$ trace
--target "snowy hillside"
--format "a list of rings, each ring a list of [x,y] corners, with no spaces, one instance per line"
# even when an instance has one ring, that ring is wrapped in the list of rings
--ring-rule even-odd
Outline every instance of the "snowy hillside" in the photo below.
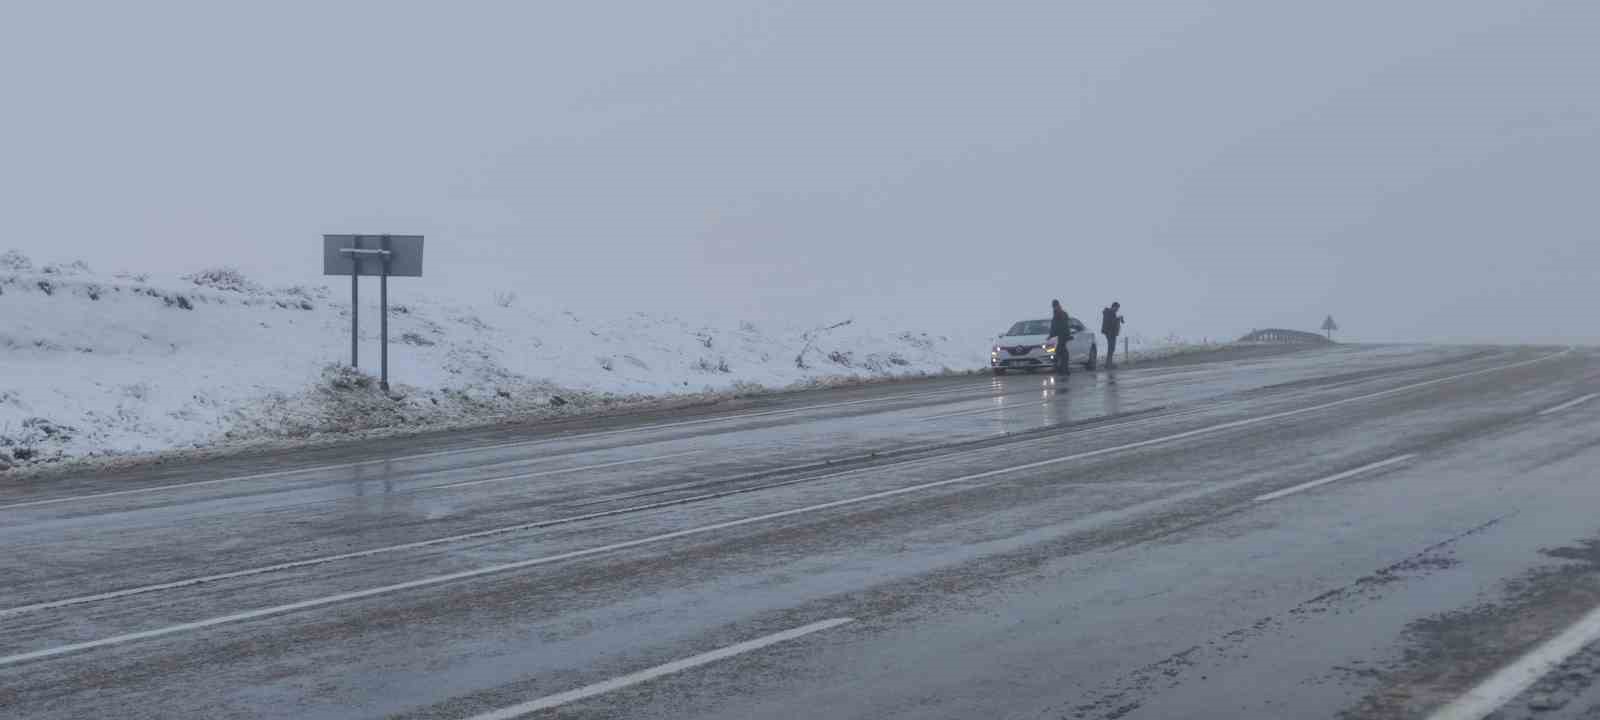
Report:
[[[384,396],[369,378],[341,368],[349,355],[349,300],[321,286],[265,289],[232,272],[214,271],[184,278],[97,274],[82,263],[42,266],[13,251],[0,257],[0,463],[184,448],[252,440],[297,438],[341,430],[427,426],[515,415],[567,413],[666,395],[785,388],[801,384],[975,370],[985,366],[987,338],[942,336],[929,329],[891,327],[862,318],[831,328],[782,327],[745,323],[729,327],[704,326],[665,316],[590,317],[529,307],[506,295],[480,307],[429,300],[399,290],[390,311],[392,395]],[[375,373],[378,353],[375,282],[362,288],[363,369]]]

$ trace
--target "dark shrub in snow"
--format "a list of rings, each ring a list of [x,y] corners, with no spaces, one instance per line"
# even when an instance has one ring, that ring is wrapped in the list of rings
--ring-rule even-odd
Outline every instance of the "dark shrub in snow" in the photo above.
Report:
[[[33,264],[29,258],[18,250],[12,249],[0,255],[0,270],[4,270],[16,272],[24,272],[32,270]]]
[[[377,382],[375,378],[349,366],[341,365],[329,365],[324,368],[323,375],[324,381],[331,389],[344,391],[367,390],[376,386]]]
[[[89,273],[90,269],[86,262],[79,260],[64,265],[56,264],[48,265],[42,268],[41,272],[48,275],[76,275]]]
[[[236,268],[226,267],[217,267],[204,270],[182,277],[198,286],[224,291],[246,293],[257,293],[261,291],[260,287],[246,278]]]

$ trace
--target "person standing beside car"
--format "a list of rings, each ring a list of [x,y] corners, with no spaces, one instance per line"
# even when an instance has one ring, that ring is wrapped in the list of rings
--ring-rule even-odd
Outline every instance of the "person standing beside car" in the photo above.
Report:
[[[1118,338],[1125,320],[1120,314],[1120,302],[1113,302],[1111,306],[1103,309],[1101,332],[1107,339],[1106,367],[1110,369],[1115,367],[1114,358]]]
[[[1068,344],[1072,336],[1071,321],[1069,316],[1060,303],[1059,299],[1052,300],[1052,317],[1050,329],[1050,336],[1056,339],[1055,364],[1056,375],[1065,376],[1070,374],[1068,358]]]

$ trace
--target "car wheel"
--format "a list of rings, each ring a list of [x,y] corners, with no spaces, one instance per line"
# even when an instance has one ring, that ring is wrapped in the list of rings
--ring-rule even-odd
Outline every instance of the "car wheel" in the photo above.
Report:
[[[1092,371],[1096,369],[1098,356],[1098,346],[1091,346],[1091,350],[1085,364],[1085,368]]]

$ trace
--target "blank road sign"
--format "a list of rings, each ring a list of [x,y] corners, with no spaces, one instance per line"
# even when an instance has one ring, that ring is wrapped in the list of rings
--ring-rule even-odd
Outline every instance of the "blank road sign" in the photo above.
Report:
[[[378,255],[351,255],[340,251],[349,248],[372,250],[385,249],[384,239],[387,238],[387,248],[390,252],[388,274],[392,277],[422,277],[423,235],[324,235],[324,275],[347,275],[378,276],[383,274],[383,263]]]

